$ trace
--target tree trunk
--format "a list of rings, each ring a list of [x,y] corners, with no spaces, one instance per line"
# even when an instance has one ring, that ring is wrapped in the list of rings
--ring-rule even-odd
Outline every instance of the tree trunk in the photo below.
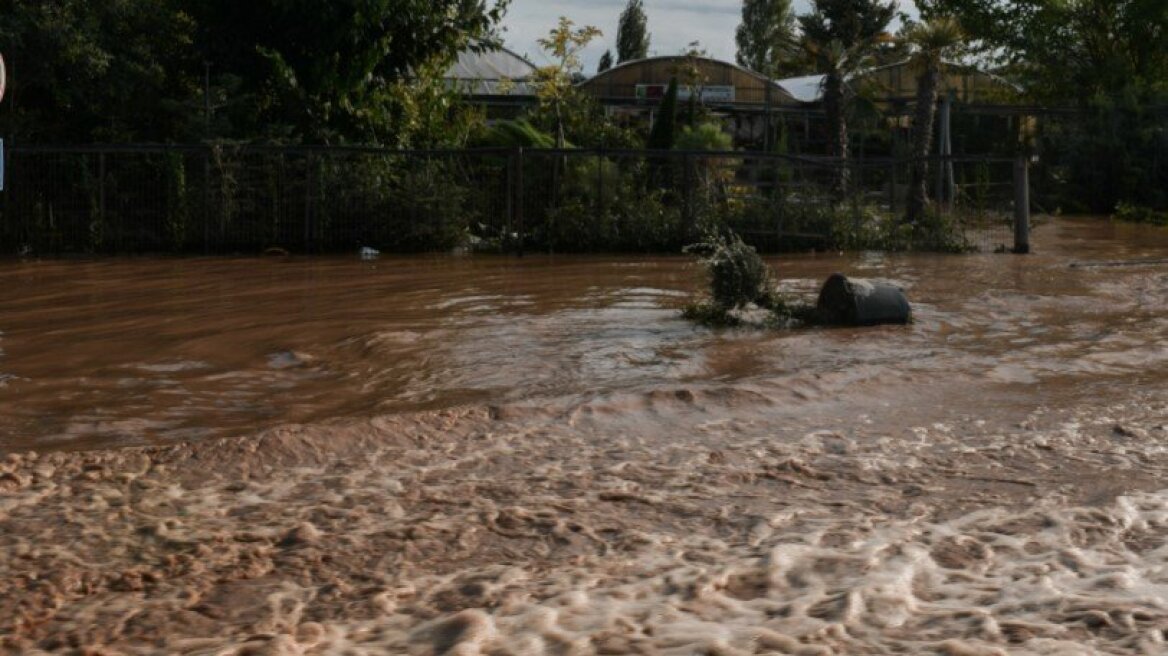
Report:
[[[923,217],[928,200],[927,192],[928,180],[928,159],[932,144],[938,91],[940,79],[940,63],[929,62],[918,79],[918,91],[913,123],[912,146],[912,171],[910,191],[907,207],[906,222],[915,224]]]
[[[836,70],[827,75],[824,85],[824,107],[827,124],[827,133],[829,154],[839,159],[836,180],[836,190],[842,197],[847,194],[849,185],[850,173],[847,167],[848,151],[848,143],[846,117],[844,113],[844,84],[841,73]]]

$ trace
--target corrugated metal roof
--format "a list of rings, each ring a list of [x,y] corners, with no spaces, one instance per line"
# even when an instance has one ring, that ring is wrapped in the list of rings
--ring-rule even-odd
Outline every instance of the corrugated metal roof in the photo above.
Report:
[[[813,75],[779,80],[774,83],[798,102],[811,103],[819,102],[822,98],[825,75]]]
[[[816,103],[822,101],[825,75],[813,75],[786,79],[776,81],[777,85],[801,103]],[[1017,87],[996,75],[982,71],[974,67],[950,61],[944,61],[946,65],[953,69],[962,69],[975,72],[992,79],[1001,84],[1017,89]],[[884,70],[892,68],[907,66],[911,60],[907,59],[902,61],[875,67],[856,72],[849,76],[849,81]]]
[[[446,72],[445,78],[450,85],[463,93],[471,95],[512,95],[528,95],[533,93],[528,82],[535,72],[536,68],[532,63],[520,56],[506,49],[499,49],[490,51],[478,52],[467,50],[460,53],[457,60]]]

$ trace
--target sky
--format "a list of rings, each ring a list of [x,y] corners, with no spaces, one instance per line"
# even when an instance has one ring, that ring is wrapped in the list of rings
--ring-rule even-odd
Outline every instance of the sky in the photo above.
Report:
[[[602,53],[610,48],[616,56],[616,39],[619,17],[626,4],[626,0],[512,0],[504,25],[506,29],[504,39],[507,46],[521,55],[525,55],[537,65],[550,63],[537,44],[537,40],[558,24],[559,16],[566,16],[579,25],[592,25],[601,29],[603,33],[583,54],[585,74],[593,74]],[[715,58],[733,62],[736,50],[734,36],[741,19],[742,0],[644,0],[650,37],[650,55],[673,55],[682,51],[695,40]],[[809,7],[809,0],[794,0],[795,13],[805,13]]]

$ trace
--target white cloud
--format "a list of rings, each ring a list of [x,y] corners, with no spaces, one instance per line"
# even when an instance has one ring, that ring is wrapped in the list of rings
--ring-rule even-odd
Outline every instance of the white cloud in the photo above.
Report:
[[[616,55],[616,39],[619,16],[626,4],[626,0],[512,0],[504,25],[507,30],[505,38],[508,47],[531,58],[537,65],[548,62],[536,42],[557,24],[560,16],[566,16],[579,25],[595,25],[605,34],[596,40],[584,53],[586,73],[593,73],[601,54],[608,48]],[[650,35],[650,54],[667,55],[679,53],[691,42],[697,41],[716,58],[733,60],[735,52],[734,34],[741,17],[741,0],[707,0],[699,2],[688,2],[684,0],[644,0]]]
[[[736,50],[734,36],[741,19],[741,0],[643,0],[651,39],[650,54],[667,55],[681,53],[691,42],[696,41],[715,58],[733,62]],[[512,0],[504,25],[506,29],[505,41],[509,48],[527,56],[538,65],[549,63],[537,43],[537,39],[546,35],[558,22],[560,16],[566,16],[579,25],[592,25],[601,29],[605,35],[597,40],[584,52],[585,74],[592,74],[602,53],[609,48],[616,54],[616,39],[619,17],[627,0]],[[794,0],[796,13],[806,12],[810,4],[809,0]]]

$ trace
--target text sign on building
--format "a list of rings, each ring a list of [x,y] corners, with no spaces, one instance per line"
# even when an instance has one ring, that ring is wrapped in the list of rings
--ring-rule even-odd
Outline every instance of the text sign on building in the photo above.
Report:
[[[716,103],[735,102],[735,86],[706,86],[701,88],[701,101]],[[640,100],[660,100],[664,98],[668,85],[662,84],[637,84],[636,89],[636,97]],[[689,100],[693,92],[689,86],[681,86],[678,91],[678,99],[682,101]]]

